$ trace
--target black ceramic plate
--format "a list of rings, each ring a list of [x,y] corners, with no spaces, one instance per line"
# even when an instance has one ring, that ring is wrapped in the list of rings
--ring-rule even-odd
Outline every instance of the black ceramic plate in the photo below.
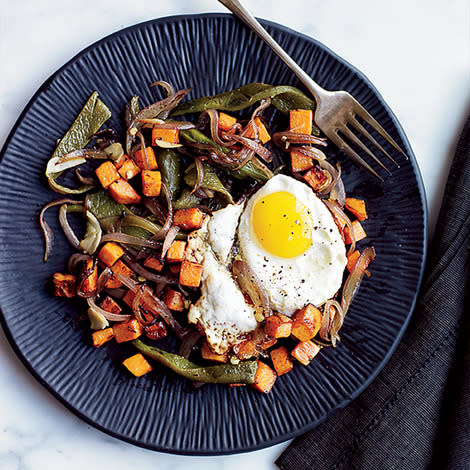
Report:
[[[146,105],[156,98],[147,85],[158,79],[170,80],[178,89],[194,85],[193,97],[224,91],[255,81],[276,84],[298,84],[292,73],[252,34],[228,14],[166,18],[134,26],[103,39],[76,56],[45,83],[27,106],[4,147],[0,168],[2,195],[0,202],[0,303],[3,327],[14,349],[33,375],[57,398],[85,421],[114,436],[149,449],[188,454],[221,454],[251,450],[271,445],[295,436],[317,425],[335,410],[344,406],[365,388],[387,361],[402,335],[415,301],[423,266],[425,246],[425,202],[417,164],[405,136],[393,114],[367,79],[352,67],[316,41],[273,23],[264,23],[273,36],[302,67],[327,89],[347,89],[380,121],[385,128],[408,152],[412,158],[382,184],[340,156],[347,192],[366,199],[370,218],[364,225],[369,237],[366,242],[375,246],[378,257],[370,269],[372,277],[365,280],[345,322],[339,347],[322,351],[309,367],[296,367],[294,371],[278,379],[271,393],[265,396],[247,387],[230,389],[224,386],[206,386],[196,392],[187,382],[161,368],[139,379],[130,378],[119,363],[131,351],[109,345],[96,350],[90,345],[89,332],[73,323],[74,315],[85,307],[49,295],[45,287],[53,272],[62,271],[70,250],[65,240],[58,235],[52,258],[47,264],[42,263],[43,245],[37,222],[40,207],[57,196],[49,190],[42,175],[56,139],[63,135],[92,91],[97,90],[101,98],[112,110],[111,127],[120,130],[122,111],[128,99],[136,92]]]

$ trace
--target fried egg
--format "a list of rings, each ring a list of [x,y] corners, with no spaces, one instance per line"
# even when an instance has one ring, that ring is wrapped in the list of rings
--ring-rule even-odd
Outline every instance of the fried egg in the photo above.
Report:
[[[306,184],[284,175],[277,175],[272,178],[250,198],[241,216],[238,228],[238,240],[241,257],[257,275],[267,294],[274,310],[290,316],[297,310],[310,303],[319,306],[334,296],[341,286],[344,272],[347,262],[345,244],[331,214],[325,205]]]
[[[247,303],[243,294],[233,278],[229,269],[232,256],[232,248],[239,220],[243,207],[232,204],[219,211],[214,212],[212,216],[206,218],[201,228],[189,235],[185,257],[191,261],[203,264],[203,272],[201,282],[201,296],[197,302],[191,306],[188,315],[189,322],[197,324],[204,329],[208,343],[216,353],[223,354],[233,345],[242,334],[252,331],[256,328],[255,309]]]

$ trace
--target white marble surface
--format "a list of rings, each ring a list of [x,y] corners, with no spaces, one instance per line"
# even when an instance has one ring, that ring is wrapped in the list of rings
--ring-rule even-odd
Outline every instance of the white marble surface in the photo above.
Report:
[[[420,165],[427,194],[432,226],[435,222],[445,180],[458,133],[469,110],[470,94],[470,12],[467,0],[397,0],[390,2],[371,0],[348,1],[296,0],[283,1],[245,0],[254,15],[281,23],[318,39],[363,71],[372,80],[399,118],[408,136]],[[0,470],[58,470],[107,469],[122,470],[131,468],[160,470],[185,468],[211,470],[250,469],[265,470],[275,468],[273,461],[288,444],[237,456],[205,457],[199,458],[167,455],[144,450],[119,441],[88,426],[63,407],[30,376],[12,351],[4,335],[0,331]],[[0,0],[0,146],[4,142],[15,121],[35,91],[56,69],[85,47],[106,35],[130,25],[157,17],[177,14],[225,11],[215,0],[175,0],[171,2],[107,0],[48,0],[41,2],[30,0]]]

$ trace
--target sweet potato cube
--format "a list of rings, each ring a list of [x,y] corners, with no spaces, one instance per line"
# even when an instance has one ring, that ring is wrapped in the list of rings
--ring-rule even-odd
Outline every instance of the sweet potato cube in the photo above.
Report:
[[[320,191],[328,181],[328,176],[323,170],[315,166],[309,170],[303,177],[306,181],[312,188],[315,191]]]
[[[254,125],[256,125],[258,133],[258,139],[264,144],[265,144],[272,139],[266,128],[264,124],[259,117],[256,117],[254,121]],[[247,130],[245,134],[246,137],[250,138],[254,138],[255,136],[255,130],[253,129],[253,125],[251,125]]]
[[[122,363],[134,376],[139,377],[144,375],[152,370],[152,367],[141,353],[138,353],[126,359]]]
[[[178,291],[168,288],[164,293],[163,300],[167,307],[171,310],[180,312],[184,311],[184,302],[183,295]]]
[[[76,295],[76,276],[69,274],[65,274],[56,272],[58,273],[54,273],[52,280],[54,288],[54,295],[60,297],[64,297],[71,298]]]
[[[152,170],[142,170],[142,192],[144,196],[151,197],[156,197],[160,195],[161,189],[162,180],[161,179],[161,175],[160,171]]]
[[[101,302],[100,306],[102,309],[107,311],[111,313],[120,314],[122,311],[121,307],[120,307],[114,299],[109,296],[105,296],[107,297]]]
[[[368,217],[366,210],[365,204],[364,200],[359,199],[355,198],[345,198],[345,208],[355,216],[359,221],[365,221]]]
[[[147,257],[143,263],[144,267],[155,270],[155,271],[160,272],[163,268],[164,264],[160,259],[158,256],[152,254]]]
[[[322,323],[322,315],[319,309],[312,305],[309,304],[295,313],[293,317],[292,335],[300,341],[306,341],[312,339],[318,332]]]
[[[121,246],[114,242],[108,242],[102,247],[98,254],[98,258],[105,264],[110,268],[125,252]]]
[[[293,172],[300,172],[311,169],[314,166],[312,157],[305,155],[300,152],[296,150],[292,150],[290,153],[291,161],[291,168]]]
[[[291,352],[291,356],[298,360],[303,365],[307,366],[315,356],[320,350],[322,348],[309,340],[307,341],[299,342],[294,348]]]
[[[266,318],[264,329],[267,335],[276,338],[285,338],[290,336],[292,331],[292,321],[289,317],[277,315],[272,315]]]
[[[251,340],[246,340],[239,343],[234,346],[233,350],[236,356],[241,360],[245,360],[253,357],[257,355],[256,344]]]
[[[263,393],[269,393],[273,386],[277,377],[275,372],[266,364],[258,360],[257,362],[258,366],[255,376],[254,382],[252,386],[257,390]]]
[[[97,288],[98,274],[98,265],[93,258],[89,258],[86,263],[84,267],[82,268],[82,272],[80,276],[81,280],[80,284],[78,288],[79,295],[87,296],[88,295],[95,292]]]
[[[216,362],[222,363],[226,363],[228,359],[228,358],[227,354],[218,354],[213,352],[207,342],[208,341],[204,341],[204,342],[201,349],[201,355],[203,359]]]
[[[356,242],[366,238],[367,235],[361,224],[358,220],[355,220],[351,222],[354,238]],[[348,226],[345,226],[343,231],[346,245],[347,244],[351,244],[352,240]]]
[[[93,344],[96,348],[101,346],[110,340],[114,337],[114,333],[112,327],[100,330],[97,330],[92,333],[92,338]]]
[[[108,189],[110,194],[115,201],[121,204],[137,204],[141,202],[141,198],[134,189],[128,182],[123,179],[119,179],[111,184]]]
[[[290,110],[289,115],[289,130],[296,133],[307,134],[312,134],[313,114],[312,110],[298,109],[296,110]]]
[[[154,127],[152,130],[152,145],[158,145],[157,141],[163,141],[176,144],[179,143],[179,131],[176,129],[165,129]]]
[[[179,277],[179,281],[182,286],[191,287],[198,287],[200,284],[202,273],[203,268],[201,264],[196,263],[187,261],[183,261],[180,268]]]
[[[175,240],[168,249],[166,257],[169,262],[181,262],[184,260],[186,247],[186,242],[181,240]]]
[[[347,268],[350,273],[353,269],[358,259],[359,259],[360,253],[358,250],[356,250],[350,254],[347,255]]]
[[[118,172],[121,177],[126,181],[131,179],[140,173],[141,170],[135,162],[126,156],[124,157],[126,157],[124,161],[123,161],[118,169]],[[117,168],[117,162],[115,165],[116,165]]]
[[[109,161],[106,161],[97,168],[96,168],[95,172],[102,186],[106,189],[114,182],[120,179],[120,176],[113,163]]]
[[[219,119],[218,123],[221,130],[227,131],[229,130],[236,124],[237,120],[236,118],[227,114],[223,112],[219,112]]]
[[[111,269],[113,273],[118,273],[123,275],[129,277],[133,276],[134,272],[124,263],[119,259],[112,267]],[[118,288],[122,286],[122,283],[117,279],[112,277],[105,282],[105,287],[110,288]]]
[[[271,351],[270,354],[273,364],[275,370],[278,376],[280,376],[290,371],[293,367],[293,363],[290,358],[288,350],[283,346],[278,348]]]
[[[191,208],[187,209],[182,209],[175,211],[173,223],[178,226],[186,230],[192,230],[199,229],[202,225],[204,217],[204,213],[198,208]]]
[[[158,166],[154,151],[152,147],[148,146],[145,149],[147,157],[147,161],[146,161],[144,153],[142,149],[137,150],[133,155],[132,158],[139,168],[146,170],[154,170],[158,169]]]
[[[167,330],[164,322],[163,321],[159,321],[148,326],[144,326],[144,332],[146,336],[150,339],[155,340],[161,339],[167,336]]]
[[[130,318],[132,319],[126,321],[115,323],[112,327],[116,341],[120,343],[134,340],[141,336],[143,332],[143,326],[134,318]]]

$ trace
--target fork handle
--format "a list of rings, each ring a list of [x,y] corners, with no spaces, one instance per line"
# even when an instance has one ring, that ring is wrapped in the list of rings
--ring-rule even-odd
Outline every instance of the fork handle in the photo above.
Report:
[[[248,10],[243,6],[239,0],[217,0],[222,4],[240,19],[266,43],[276,54],[294,73],[312,94],[318,102],[322,99],[320,98],[328,92],[318,85],[287,53],[271,36]]]

